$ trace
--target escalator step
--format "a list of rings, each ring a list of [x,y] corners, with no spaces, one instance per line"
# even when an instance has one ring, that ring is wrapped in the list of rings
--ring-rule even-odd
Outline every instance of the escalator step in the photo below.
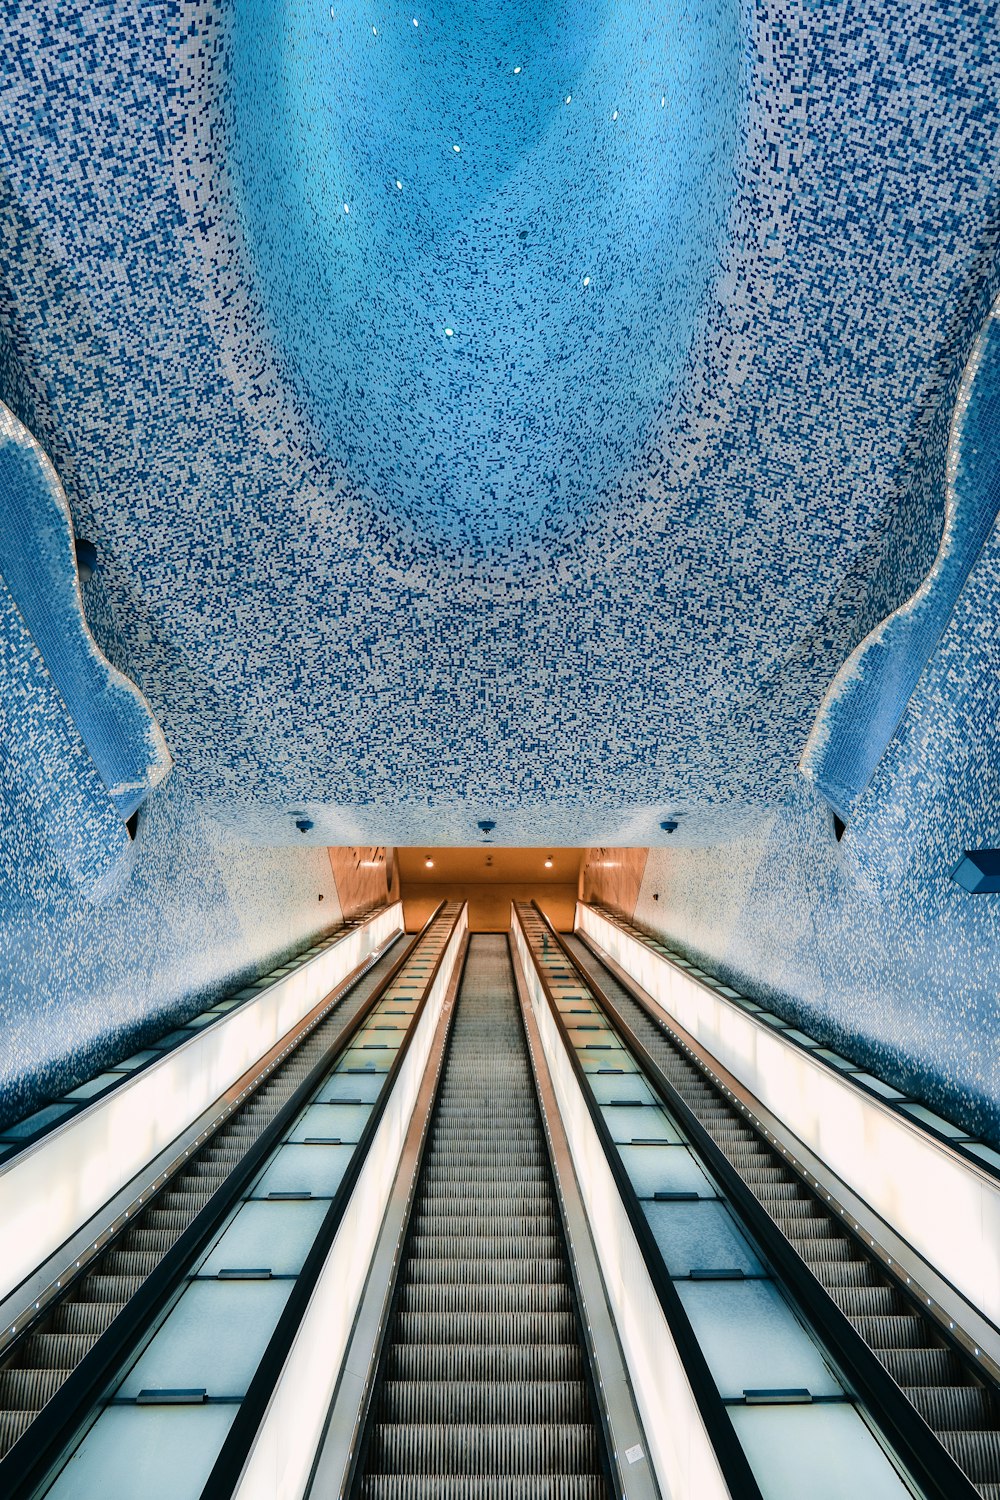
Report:
[[[886,1284],[855,1287],[833,1287],[829,1289],[830,1295],[844,1313],[853,1319],[862,1316],[884,1316],[898,1313],[901,1303],[899,1295],[891,1286]]]
[[[483,1314],[520,1317],[529,1314],[572,1313],[572,1299],[569,1286],[564,1283],[544,1283],[540,1285],[507,1281],[503,1283],[485,1283],[431,1285],[407,1283],[402,1288],[399,1306],[401,1312],[419,1314]]]
[[[1000,1483],[1000,1432],[974,1430],[970,1431],[938,1431],[938,1437],[958,1464],[974,1484]]]
[[[905,1393],[925,1421],[936,1431],[984,1428],[991,1420],[991,1405],[988,1392],[981,1386],[928,1386],[904,1386]]]
[[[64,1369],[74,1369],[95,1342],[93,1336],[85,1334],[61,1333],[43,1333],[32,1335],[27,1339],[23,1355],[24,1365],[47,1370]]]
[[[35,1418],[35,1412],[28,1410],[2,1410],[0,1414],[0,1457],[4,1456],[14,1444],[27,1430]]]
[[[0,1408],[7,1410],[40,1410],[47,1402],[71,1372],[69,1369],[56,1367],[49,1369],[25,1368],[12,1368],[0,1372]]]
[[[472,1344],[464,1347],[453,1344],[393,1344],[388,1352],[387,1371],[389,1380],[584,1380],[583,1354],[579,1344]]]
[[[560,1312],[517,1316],[468,1313],[419,1314],[400,1311],[394,1326],[396,1342],[414,1344],[487,1343],[491,1344],[510,1343],[537,1344],[574,1342],[578,1335],[574,1314]]]
[[[566,1275],[566,1261],[561,1257],[515,1260],[494,1258],[477,1260],[471,1263],[463,1258],[436,1258],[410,1259],[403,1270],[407,1285],[436,1285],[453,1284],[476,1285],[503,1283],[512,1285],[525,1283],[538,1284],[564,1281]]]
[[[361,1500],[605,1500],[606,1490],[603,1478],[594,1474],[541,1476],[493,1475],[458,1476],[448,1475],[377,1475],[366,1475],[361,1488]]]
[[[558,1222],[553,1208],[530,1216],[508,1216],[492,1212],[469,1216],[464,1205],[457,1205],[454,1214],[429,1214],[417,1211],[414,1223],[415,1234],[422,1236],[446,1235],[457,1238],[530,1237],[555,1234]]]
[[[554,1258],[560,1253],[561,1241],[555,1236],[491,1236],[478,1239],[468,1236],[435,1235],[431,1236],[415,1236],[412,1245],[412,1253],[418,1257],[454,1258],[464,1255],[475,1258],[489,1257],[515,1259]]]
[[[599,1463],[595,1430],[589,1423],[496,1425],[460,1424],[374,1424],[368,1464],[372,1469],[414,1475],[462,1474],[466,1475],[515,1474],[578,1474],[596,1470]]]
[[[957,1358],[948,1349],[937,1347],[903,1349],[882,1348],[876,1351],[879,1359],[900,1386],[940,1386],[959,1383],[961,1379],[960,1368]]]
[[[102,1271],[88,1274],[74,1290],[74,1294],[80,1301],[111,1302],[123,1305],[141,1287],[144,1277],[136,1275],[107,1274]]]
[[[121,1310],[121,1305],[109,1302],[67,1300],[57,1307],[52,1317],[50,1325],[52,1333],[85,1334],[97,1336],[106,1329]]]
[[[811,1264],[815,1262],[848,1262],[855,1258],[855,1248],[851,1241],[844,1237],[825,1239],[800,1239],[789,1237],[790,1242],[798,1252],[802,1259]]]
[[[829,1290],[839,1287],[861,1287],[877,1285],[881,1279],[875,1267],[870,1262],[859,1260],[816,1262],[812,1264],[810,1268],[819,1281]]]
[[[383,1422],[410,1424],[421,1423],[483,1423],[496,1424],[583,1423],[589,1418],[587,1387],[583,1381],[386,1381],[380,1395],[380,1415]]]
[[[887,1349],[916,1350],[924,1345],[928,1336],[926,1326],[919,1317],[908,1314],[869,1317],[865,1316],[850,1317],[850,1321],[868,1345],[877,1351]]]

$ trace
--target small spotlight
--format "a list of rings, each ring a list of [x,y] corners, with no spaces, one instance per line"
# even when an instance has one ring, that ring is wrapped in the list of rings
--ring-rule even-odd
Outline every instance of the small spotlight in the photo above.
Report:
[[[425,858],[425,867],[429,869],[434,867],[434,859],[429,856]]]
[[[544,866],[547,870],[553,868],[554,862],[550,855],[544,862]]]

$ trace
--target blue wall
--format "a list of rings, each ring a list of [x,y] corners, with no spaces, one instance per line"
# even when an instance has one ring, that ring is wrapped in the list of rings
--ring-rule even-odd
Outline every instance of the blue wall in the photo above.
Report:
[[[0,1055],[0,1124],[25,1112],[47,1087],[58,1091],[132,1050],[144,1036],[196,1013],[202,997],[215,994],[244,976],[265,971],[280,956],[338,921],[340,909],[326,849],[259,849],[227,835],[193,806],[177,771],[141,816],[129,880],[118,894],[99,904],[89,901],[56,860],[20,798],[14,803],[0,762]]]
[[[920,681],[906,714],[839,844],[826,805],[806,787],[746,836],[709,849],[653,849],[649,856],[634,917],[704,960],[707,966],[845,1050],[886,1078],[917,1093],[954,1119],[1000,1143],[1000,895],[969,895],[950,876],[965,848],[1000,847],[1000,631],[1000,537],[994,532],[960,597],[957,609]]]

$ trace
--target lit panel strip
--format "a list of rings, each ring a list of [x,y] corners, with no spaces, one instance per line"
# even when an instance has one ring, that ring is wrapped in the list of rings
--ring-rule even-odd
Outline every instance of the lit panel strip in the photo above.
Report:
[[[402,906],[398,902],[384,909],[252,1000],[196,1035],[0,1167],[0,1300],[8,1295],[233,1085],[256,1061],[272,1049],[327,994],[402,929]]]
[[[667,1022],[679,1025],[930,1265],[994,1325],[1000,1324],[1000,1183],[987,1172],[809,1051],[694,976],[620,925],[583,903],[577,905],[576,930],[592,938],[646,993]]]

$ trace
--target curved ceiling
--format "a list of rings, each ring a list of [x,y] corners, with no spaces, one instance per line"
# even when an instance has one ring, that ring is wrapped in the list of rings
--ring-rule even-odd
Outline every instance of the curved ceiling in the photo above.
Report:
[[[415,9],[193,0],[179,9],[130,1],[110,10],[39,0],[9,18],[11,66],[0,80],[0,121],[16,145],[2,181],[0,393],[52,457],[78,524],[105,561],[84,602],[102,649],[145,691],[189,797],[246,835],[282,843],[306,820],[317,843],[469,843],[488,819],[499,843],[651,843],[667,813],[681,814],[674,841],[711,842],[774,808],[796,784],[798,759],[826,688],[854,647],[928,572],[941,533],[948,431],[962,370],[996,286],[998,34],[990,16],[899,0],[844,7],[589,5]]]
[[[741,18],[735,0],[619,6],[606,0],[468,4],[452,0],[381,10],[363,1],[283,6],[248,0],[234,9],[225,75],[235,206],[244,237],[247,268],[282,371],[325,450],[399,519],[477,548],[527,534],[571,509],[591,508],[636,458],[643,436],[681,372],[733,189],[742,60]]]

